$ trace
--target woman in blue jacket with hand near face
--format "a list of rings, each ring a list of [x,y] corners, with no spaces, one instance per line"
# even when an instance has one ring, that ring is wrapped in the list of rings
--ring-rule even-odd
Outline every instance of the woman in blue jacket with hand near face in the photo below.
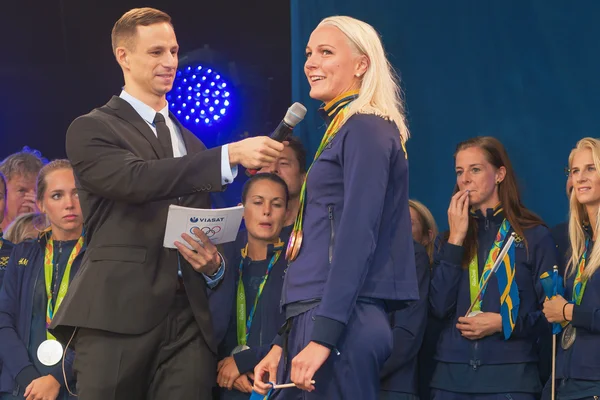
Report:
[[[537,339],[549,327],[541,312],[545,296],[538,277],[544,272],[550,272],[558,262],[557,252],[549,231],[538,217],[522,205],[513,169],[503,145],[494,137],[477,137],[458,144],[455,156],[456,188],[448,210],[449,232],[435,258],[429,295],[431,310],[435,316],[446,321],[438,344],[436,354],[437,365],[431,383],[433,400],[489,400],[500,399],[533,400],[541,390],[538,366]],[[514,232],[515,240],[495,274],[492,268],[502,248]],[[482,287],[483,295],[476,297]],[[466,315],[473,302],[472,312]]]

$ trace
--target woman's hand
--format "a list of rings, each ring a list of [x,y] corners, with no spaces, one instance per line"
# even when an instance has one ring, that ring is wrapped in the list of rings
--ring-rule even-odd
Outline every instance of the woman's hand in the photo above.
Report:
[[[460,317],[456,326],[461,332],[462,336],[470,340],[477,340],[493,334],[502,332],[502,318],[499,313],[484,312],[472,317]]]
[[[232,389],[234,384],[240,376],[238,368],[233,357],[231,356],[225,358],[218,363],[218,369],[217,384],[221,387],[230,390]]]
[[[448,219],[450,231],[450,235],[448,241],[448,243],[459,246],[462,246],[467,233],[469,220],[469,190],[464,191],[459,191],[452,197],[448,211]]]
[[[567,317],[567,321],[571,321],[573,312],[574,304],[569,304],[561,295],[557,295],[550,299],[545,301],[543,305],[543,312],[548,322],[553,323],[561,323],[565,322],[565,316]],[[563,317],[563,307],[564,309],[564,315]]]
[[[293,358],[291,365],[290,379],[300,389],[309,391],[313,391],[315,388],[312,383],[314,375],[325,362],[329,356],[331,352],[329,348],[320,344],[311,341],[300,353]]]
[[[256,378],[254,381],[254,391],[266,396],[272,386],[267,382],[271,381],[274,385],[276,382],[277,370],[282,353],[282,347],[274,345],[266,356],[259,363],[254,370],[254,374]]]

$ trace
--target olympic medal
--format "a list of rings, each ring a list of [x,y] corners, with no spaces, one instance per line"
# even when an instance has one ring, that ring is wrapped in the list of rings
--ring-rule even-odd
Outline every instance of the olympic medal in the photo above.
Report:
[[[296,234],[293,247],[292,248],[289,260],[294,261],[297,257],[300,251],[300,249],[302,245],[303,237],[303,232],[299,230]]]
[[[62,358],[63,354],[63,347],[58,341],[54,340],[46,340],[39,345],[37,352],[37,356],[39,360],[43,365],[48,366],[53,366],[59,363]]]
[[[248,350],[251,348],[246,345],[238,345],[232,350],[231,355],[232,356],[243,351]]]
[[[574,342],[576,338],[576,328],[570,324],[564,329],[563,334],[561,340],[561,347],[565,350],[569,349],[574,343]]]
[[[286,250],[286,259],[292,261],[291,257],[292,255],[293,249],[295,245],[297,231],[293,231],[290,236]]]

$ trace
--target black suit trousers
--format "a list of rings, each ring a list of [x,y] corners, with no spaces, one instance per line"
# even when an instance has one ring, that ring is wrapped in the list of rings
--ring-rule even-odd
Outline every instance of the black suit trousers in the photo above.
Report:
[[[198,400],[211,399],[211,389],[216,379],[216,359],[203,338],[186,296],[184,292],[177,295],[165,319],[147,333],[136,335],[118,334],[95,329],[79,328],[75,337],[75,352],[74,370],[77,378],[77,391],[80,400]]]

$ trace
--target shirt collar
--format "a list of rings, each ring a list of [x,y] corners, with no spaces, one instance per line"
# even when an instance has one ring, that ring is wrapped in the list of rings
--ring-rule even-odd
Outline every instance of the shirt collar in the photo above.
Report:
[[[279,239],[278,243],[274,244],[268,244],[267,247],[267,255],[266,260],[270,260],[273,256],[277,250],[283,251],[285,248],[285,243],[280,240],[282,239]],[[253,261],[247,254],[247,248],[248,244],[247,243],[243,250],[242,251],[242,256],[246,264],[248,264]],[[261,261],[265,261],[263,260],[258,260]]]
[[[128,102],[141,117],[150,124],[154,125],[154,120],[157,113],[154,109],[131,95],[123,89],[119,97]],[[168,109],[169,107],[168,101],[167,104],[164,108],[159,111],[165,118],[166,122],[170,118]]]
[[[321,117],[325,120],[327,124],[330,124],[331,122],[339,112],[343,108],[359,96],[359,90],[355,90],[353,91],[349,91],[342,94],[322,106],[318,111]]]
[[[488,208],[484,214],[480,209],[474,210],[472,207],[470,210],[470,214],[474,217],[480,221],[488,220],[497,224],[500,224],[505,218],[505,214],[501,203],[499,203],[493,208]]]

